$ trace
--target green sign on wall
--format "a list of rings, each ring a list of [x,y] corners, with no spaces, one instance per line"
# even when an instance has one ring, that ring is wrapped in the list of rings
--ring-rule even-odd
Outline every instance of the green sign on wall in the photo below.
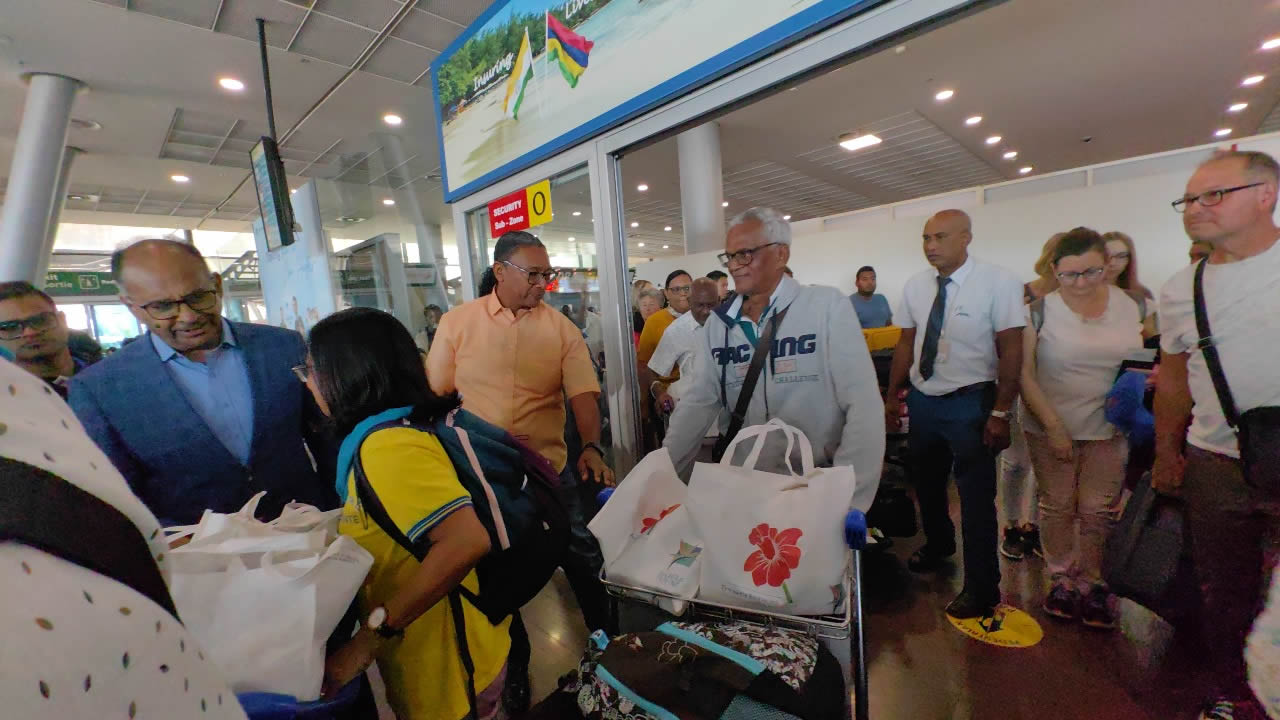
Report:
[[[44,290],[50,295],[56,297],[79,296],[118,296],[120,293],[117,285],[109,272],[49,271],[46,275]]]

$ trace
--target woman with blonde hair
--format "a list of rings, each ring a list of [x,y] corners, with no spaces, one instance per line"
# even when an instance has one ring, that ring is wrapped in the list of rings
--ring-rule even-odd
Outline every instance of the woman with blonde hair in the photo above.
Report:
[[[1135,244],[1131,237],[1120,231],[1110,231],[1101,235],[1105,243],[1107,263],[1106,268],[1106,278],[1107,282],[1120,288],[1138,305],[1143,316],[1143,337],[1148,338],[1158,334],[1154,304],[1148,301],[1154,300],[1154,296],[1150,289],[1139,282]]]

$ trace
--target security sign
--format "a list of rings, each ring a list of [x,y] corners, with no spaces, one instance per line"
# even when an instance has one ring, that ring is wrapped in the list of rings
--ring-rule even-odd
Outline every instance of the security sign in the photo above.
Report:
[[[498,199],[488,204],[489,217],[491,236],[496,238],[507,232],[522,230],[550,222],[552,215],[549,180],[545,180]]]

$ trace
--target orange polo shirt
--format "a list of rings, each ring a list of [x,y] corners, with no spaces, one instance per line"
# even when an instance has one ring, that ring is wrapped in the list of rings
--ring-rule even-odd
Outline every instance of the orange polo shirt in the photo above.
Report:
[[[500,304],[495,292],[446,312],[441,320],[427,357],[427,370],[430,386],[436,393],[460,392],[465,409],[513,434],[548,459],[559,472],[567,463],[567,449],[564,438],[566,419],[565,399],[589,392],[601,392],[582,332],[564,315],[543,302],[533,309],[514,313]]]

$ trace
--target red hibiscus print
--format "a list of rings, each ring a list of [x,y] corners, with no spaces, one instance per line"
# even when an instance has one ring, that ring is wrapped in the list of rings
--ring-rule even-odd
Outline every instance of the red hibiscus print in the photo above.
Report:
[[[657,518],[643,518],[641,533],[642,535],[647,534],[655,527],[657,523],[680,507],[680,504],[675,504],[661,511]]]
[[[766,524],[760,524],[751,531],[748,540],[759,549],[749,555],[744,565],[744,571],[752,573],[752,579],[756,586],[768,585],[774,587],[782,587],[787,596],[788,602],[793,602],[785,582],[791,575],[791,571],[797,568],[803,553],[797,544],[803,533],[799,528],[793,528],[780,531]]]

